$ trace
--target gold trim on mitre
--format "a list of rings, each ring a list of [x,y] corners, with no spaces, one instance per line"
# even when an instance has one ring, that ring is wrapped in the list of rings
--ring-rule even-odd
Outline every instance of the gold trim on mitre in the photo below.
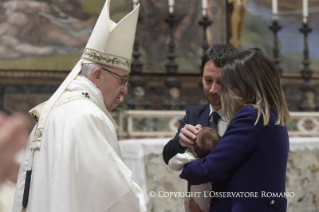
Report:
[[[99,51],[88,48],[85,48],[81,58],[88,60],[89,60],[92,62],[103,64],[117,68],[119,68],[125,70],[129,72],[130,71],[131,61],[131,60],[122,57],[109,54],[103,53]]]

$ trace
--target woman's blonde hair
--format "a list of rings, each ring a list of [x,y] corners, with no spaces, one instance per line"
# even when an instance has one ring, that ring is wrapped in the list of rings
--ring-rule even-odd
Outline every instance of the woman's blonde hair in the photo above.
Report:
[[[222,106],[226,119],[231,121],[237,112],[236,103],[239,103],[243,106],[253,105],[258,112],[255,126],[258,122],[261,115],[262,116],[264,126],[268,125],[270,118],[270,110],[273,109],[278,113],[278,118],[275,124],[278,125],[284,125],[290,121],[290,115],[286,104],[285,97],[282,87],[279,73],[274,63],[263,53],[259,50],[245,50],[231,57],[223,68],[221,77],[222,81],[221,96]]]

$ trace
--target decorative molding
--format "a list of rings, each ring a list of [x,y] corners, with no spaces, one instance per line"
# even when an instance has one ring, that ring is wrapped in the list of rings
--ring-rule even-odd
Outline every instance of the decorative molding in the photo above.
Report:
[[[130,110],[117,114],[113,114],[118,123],[119,129],[118,134],[120,138],[154,137],[174,137],[181,121],[185,115],[185,111],[183,110],[176,111],[162,110]],[[287,124],[288,133],[290,137],[319,137],[319,113],[313,112],[290,112],[292,120],[291,122]]]
[[[0,80],[3,79],[12,79],[13,81],[17,79],[26,79],[24,80],[33,79],[61,79],[61,80],[65,78],[69,74],[70,70],[64,70],[60,71],[56,70],[18,70],[14,69],[10,70],[6,69],[0,69]]]
[[[129,110],[119,114],[118,121],[119,131],[118,133],[119,137],[171,137],[175,135],[179,126],[181,120],[185,115],[185,111],[170,111],[134,110]],[[144,127],[136,125],[141,125],[143,122]]]
[[[14,79],[25,78],[46,78],[50,77],[57,78],[65,78],[70,72],[73,68],[67,69],[57,69],[59,70],[53,69],[12,69],[0,68],[0,78],[10,78]],[[202,74],[199,71],[195,73],[181,72],[176,73],[176,77],[182,79],[183,84],[185,80],[187,81],[194,81],[194,77],[201,78]],[[146,70],[141,73],[141,76],[146,77],[151,80],[154,79],[158,82],[158,77],[163,77],[165,80],[167,77],[167,73],[158,71],[154,72],[154,69],[152,72]],[[295,74],[283,73],[282,80],[290,80],[289,81],[298,80],[295,82],[302,82],[302,77],[300,73]],[[312,80],[319,81],[319,74],[313,74]]]
[[[294,137],[302,136],[312,137],[319,136],[319,113],[315,112],[290,112],[290,113],[292,120],[291,122],[287,124],[287,125],[289,136]]]

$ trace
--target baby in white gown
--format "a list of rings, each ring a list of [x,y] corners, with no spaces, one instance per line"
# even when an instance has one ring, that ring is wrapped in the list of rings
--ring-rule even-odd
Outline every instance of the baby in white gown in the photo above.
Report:
[[[181,154],[180,153],[176,155],[170,159],[168,164],[170,169],[178,171],[183,169],[184,165],[193,161],[199,159],[206,157],[215,147],[219,141],[220,137],[215,129],[208,127],[204,127],[199,130],[196,140],[194,144],[194,153],[189,149],[186,150],[185,153]],[[209,193],[211,190],[212,183],[204,183],[206,184],[195,185],[191,185],[190,190],[193,194],[197,194],[196,196],[192,197],[198,205],[203,212],[209,212],[210,206],[210,198]],[[184,197],[184,212],[191,212],[189,205],[189,201],[191,197]]]

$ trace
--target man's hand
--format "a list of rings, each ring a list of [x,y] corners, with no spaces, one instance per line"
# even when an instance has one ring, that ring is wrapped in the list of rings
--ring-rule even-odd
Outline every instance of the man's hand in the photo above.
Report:
[[[193,148],[194,143],[197,137],[198,131],[200,130],[201,126],[199,124],[195,126],[188,124],[186,124],[180,131],[179,138],[179,142],[182,147],[186,147]]]
[[[200,208],[198,204],[195,202],[193,198],[191,198],[188,203],[188,205],[189,209],[193,212],[203,212]]]

